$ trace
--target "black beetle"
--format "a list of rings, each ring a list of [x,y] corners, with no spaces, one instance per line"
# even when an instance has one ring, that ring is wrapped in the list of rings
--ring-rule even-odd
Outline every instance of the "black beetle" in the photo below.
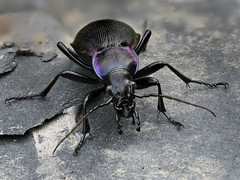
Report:
[[[215,87],[219,85],[227,86],[228,84],[224,82],[213,84],[203,82],[190,79],[184,75],[178,70],[167,63],[158,61],[154,62],[139,70],[138,69],[138,55],[145,50],[151,34],[151,30],[146,30],[142,38],[140,40],[140,34],[136,33],[132,27],[125,23],[117,20],[103,19],[105,20],[98,20],[90,23],[81,29],[77,34],[74,40],[71,44],[75,52],[65,46],[62,42],[58,42],[57,46],[69,59],[83,68],[95,73],[95,78],[91,77],[71,71],[62,71],[39,93],[25,96],[8,98],[6,101],[14,100],[29,99],[35,97],[45,97],[60,76],[77,82],[89,84],[98,85],[96,89],[88,93],[84,99],[83,106],[83,115],[87,114],[86,108],[88,104],[101,94],[101,92],[107,91],[111,98],[104,104],[97,106],[97,108],[112,102],[116,113],[116,119],[120,136],[122,133],[120,122],[121,117],[131,117],[134,125],[136,117],[137,121],[137,131],[140,131],[140,122],[138,114],[135,109],[135,105],[134,98],[137,97],[139,98],[153,96],[158,96],[158,103],[157,107],[158,111],[164,114],[170,122],[178,126],[183,126],[181,123],[173,120],[167,115],[163,100],[160,83],[156,78],[147,76],[166,66],[189,86],[189,83],[197,83],[212,87]],[[87,118],[83,123],[82,137],[78,146],[75,151],[76,154],[82,147],[86,134],[90,132],[90,127]],[[158,90],[158,94],[139,95],[135,94],[135,89],[144,89],[151,86],[157,86]]]

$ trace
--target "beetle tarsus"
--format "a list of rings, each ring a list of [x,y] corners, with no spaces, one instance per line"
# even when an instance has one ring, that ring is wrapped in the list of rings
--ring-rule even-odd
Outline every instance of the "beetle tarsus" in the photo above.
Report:
[[[217,88],[219,86],[224,86],[225,89],[230,85],[226,82],[212,83],[208,83],[200,81],[192,80],[188,83],[195,83],[207,86],[213,88]]]
[[[74,154],[72,155],[77,156],[79,154],[82,147],[84,145],[85,139],[87,136],[87,135],[91,136],[89,137],[92,138],[92,136],[90,132],[86,134],[82,134],[83,136],[81,138],[79,143],[76,148],[75,147]]]
[[[119,135],[122,136],[123,135],[123,131],[121,130],[122,126],[120,123],[120,116],[117,112],[116,116],[116,120],[118,128]]]
[[[140,129],[140,127],[139,125],[136,129],[137,133],[138,132],[142,131]]]
[[[137,132],[140,132],[140,119],[138,114],[137,111],[134,110],[133,114],[134,112],[133,116],[137,119],[137,129],[136,127]]]
[[[186,83],[186,88],[189,88],[190,90],[190,86],[189,83]]]
[[[41,93],[39,94],[35,94],[24,96],[15,97],[7,98],[5,100],[5,104],[11,104],[11,101],[17,101],[24,100],[28,100],[36,98],[44,98],[44,97]]]
[[[135,126],[135,119],[133,115],[132,118],[132,123],[131,121],[132,126]]]
[[[164,112],[162,112],[168,120],[169,122],[175,125],[180,128],[180,127],[184,127],[184,125],[183,124],[179,122],[174,120],[170,117]]]
[[[119,127],[118,131],[119,129],[119,135],[122,136],[123,134],[123,132]]]
[[[79,144],[77,146],[74,151],[74,156],[78,155],[84,143],[85,139],[85,138],[87,134],[81,134],[83,135],[80,140]],[[92,137],[90,133],[89,132],[90,137]]]

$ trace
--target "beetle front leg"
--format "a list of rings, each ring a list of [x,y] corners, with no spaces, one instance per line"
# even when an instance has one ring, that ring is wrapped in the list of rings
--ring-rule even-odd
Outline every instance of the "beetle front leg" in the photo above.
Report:
[[[137,83],[137,89],[143,89],[147,88],[151,86],[157,86],[158,88],[158,94],[162,94],[161,87],[158,79],[157,79],[153,77],[142,77],[144,78],[140,78],[136,80],[135,81],[136,85]],[[174,120],[169,116],[166,113],[166,109],[164,105],[163,98],[160,96],[158,96],[158,104],[157,108],[159,112],[159,113],[163,113],[165,115],[169,122],[179,127],[182,126],[183,126],[183,124],[179,122]]]
[[[83,108],[83,116],[86,115],[87,111],[87,109],[86,109],[88,104],[95,100],[99,97],[100,97],[101,93],[104,92],[105,88],[106,87],[101,87],[97,89],[92,91],[86,95],[85,99],[84,97]],[[84,143],[86,135],[89,134],[90,134],[90,126],[87,118],[83,123],[82,135],[84,135],[81,138],[79,143],[75,149],[74,154],[75,155],[77,155],[81,149]]]
[[[187,77],[181,72],[177,69],[173,67],[167,63],[162,62],[158,61],[155,62],[150,64],[138,71],[134,76],[135,79],[142,77],[148,76],[149,75],[157,71],[166,66],[182,80],[186,83],[187,87],[191,87],[189,85],[189,83],[195,83],[205,85],[211,87],[216,87],[220,85],[222,85],[226,88],[228,85],[229,84],[225,82],[213,83],[206,83],[201,81],[193,80]]]
[[[144,78],[140,78],[134,81],[137,85],[136,89],[143,89],[153,86],[157,86],[158,88],[158,94],[162,94],[161,87],[161,86],[158,79],[157,79],[153,77],[142,77]],[[158,103],[157,108],[159,112],[166,112],[166,109],[164,105],[163,99],[160,95],[158,98]]]
[[[116,120],[118,127],[119,135],[122,136],[123,132],[121,129],[122,127],[122,125],[120,125],[120,121],[121,117],[120,113],[117,112],[116,115]]]
[[[140,132],[140,119],[138,114],[137,111],[134,110],[133,113],[134,113],[132,118],[134,119],[135,117],[137,120],[137,129],[136,127],[137,132]]]

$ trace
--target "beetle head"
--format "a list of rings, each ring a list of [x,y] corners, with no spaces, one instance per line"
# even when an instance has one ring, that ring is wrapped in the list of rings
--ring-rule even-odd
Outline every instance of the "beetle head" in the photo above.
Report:
[[[123,116],[128,117],[132,115],[133,111],[135,108],[134,96],[133,95],[135,91],[135,86],[136,86],[135,82],[131,81],[130,75],[128,71],[124,70],[120,70],[118,69],[110,74],[109,79],[110,79],[110,83],[107,87],[107,91],[109,94],[109,95],[113,97],[113,102],[114,108],[117,112]]]

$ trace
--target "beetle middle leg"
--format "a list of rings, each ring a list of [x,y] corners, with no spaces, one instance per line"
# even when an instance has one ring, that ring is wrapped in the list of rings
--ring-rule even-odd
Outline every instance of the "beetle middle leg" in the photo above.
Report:
[[[101,93],[105,91],[105,86],[102,86],[94,90],[87,94],[85,98],[84,97],[83,108],[83,117],[87,112],[87,105],[98,98],[99,96],[100,98]],[[82,135],[84,135],[81,138],[79,143],[75,149],[74,154],[75,155],[77,155],[81,149],[84,143],[84,142],[86,135],[90,133],[90,126],[87,118],[83,123]]]
[[[140,78],[136,80],[135,81],[136,85],[137,83],[137,88],[135,89],[143,89],[147,88],[151,86],[157,86],[158,88],[158,94],[162,94],[161,87],[158,79],[157,79],[153,77],[142,77],[144,78]],[[183,124],[179,122],[174,120],[166,114],[166,109],[164,105],[163,99],[160,95],[158,98],[158,103],[157,108],[159,112],[159,113],[163,113],[165,115],[169,122],[171,122],[173,124],[179,126],[177,127],[183,126]]]
[[[211,83],[202,82],[202,81],[193,80],[187,77],[181,72],[177,69],[173,67],[167,63],[159,61],[157,61],[155,62],[150,64],[138,71],[134,76],[135,79],[138,78],[146,76],[151,74],[157,71],[166,66],[182,80],[186,83],[187,87],[191,87],[189,85],[189,83],[195,83],[208,86],[211,87],[216,87],[222,85],[226,88],[228,85],[229,84],[225,82]]]
[[[7,102],[13,100],[18,100],[31,99],[37,97],[45,97],[51,89],[58,79],[60,77],[66,78],[70,80],[82,83],[91,84],[99,84],[100,82],[99,80],[95,79],[92,78],[85,75],[76,73],[77,72],[69,71],[63,71],[58,74],[58,75],[54,77],[52,81],[39,93],[32,94],[24,96],[14,97],[8,98],[4,101]]]

